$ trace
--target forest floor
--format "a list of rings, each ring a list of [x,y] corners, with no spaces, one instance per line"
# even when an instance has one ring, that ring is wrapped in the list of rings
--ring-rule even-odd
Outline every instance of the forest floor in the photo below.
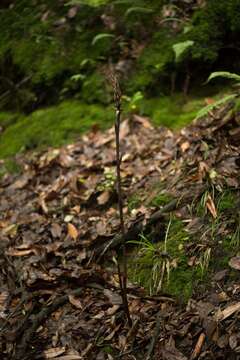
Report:
[[[123,187],[124,191],[124,214],[127,231],[128,273],[128,300],[132,324],[129,328],[122,306],[115,258],[121,255],[121,239],[115,184],[115,138],[113,128],[103,132],[94,129],[74,144],[20,156],[18,160],[23,170],[19,175],[3,175],[0,185],[0,345],[1,359],[56,359],[60,360],[87,359],[157,359],[161,360],[212,359],[237,359],[240,354],[240,286],[239,281],[240,259],[238,255],[240,243],[239,189],[240,143],[239,117],[233,110],[233,104],[229,103],[180,131],[173,132],[166,128],[154,128],[147,118],[134,115],[123,121],[121,129]]]

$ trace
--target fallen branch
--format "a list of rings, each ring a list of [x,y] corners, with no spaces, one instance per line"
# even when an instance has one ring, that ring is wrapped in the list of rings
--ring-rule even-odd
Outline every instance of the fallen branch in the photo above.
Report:
[[[153,213],[145,224],[142,219],[137,222],[130,227],[123,238],[121,233],[116,234],[107,244],[104,244],[94,249],[95,255],[99,255],[99,260],[108,250],[113,249],[120,245],[125,241],[126,242],[135,239],[142,233],[147,232],[150,228],[152,226],[162,219],[164,215],[171,212],[179,209],[186,205],[191,203],[195,199],[199,197],[206,188],[206,186],[204,186],[199,189],[197,195],[190,192],[177,199],[174,199],[160,209]]]
[[[144,226],[142,221],[135,223],[126,233],[124,238],[121,234],[117,234],[106,244],[100,247],[95,249],[95,254],[100,256],[100,259],[108,250],[116,248],[116,246],[121,245],[124,240],[127,241],[135,239],[140,233],[146,231],[146,229],[153,225],[158,221],[161,220],[163,215],[172,211],[176,210],[178,207],[178,200],[173,200],[168,204],[166,205],[161,209],[154,213],[153,214],[148,221],[146,225],[145,224]]]
[[[61,306],[68,302],[70,294],[65,294],[67,295],[64,295],[59,298],[55,299],[52,304],[47,307],[43,308],[31,321],[32,321],[32,325],[25,331],[23,335],[20,343],[17,348],[17,353],[12,355],[12,359],[19,360],[17,359],[22,359],[26,353],[27,348],[31,339],[33,338],[34,334],[41,324],[55,311]],[[76,296],[80,296],[83,290],[84,289],[81,288],[71,291],[71,295]]]

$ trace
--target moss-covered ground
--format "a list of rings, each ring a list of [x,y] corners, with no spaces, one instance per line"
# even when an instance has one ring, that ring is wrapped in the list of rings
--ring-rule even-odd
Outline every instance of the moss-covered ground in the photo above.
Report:
[[[37,110],[28,115],[8,112],[0,112],[0,158],[6,158],[20,152],[32,149],[37,149],[49,146],[58,146],[76,140],[80,135],[88,130],[95,124],[102,129],[112,126],[114,122],[114,108],[110,105],[103,105],[99,103],[91,104],[76,100],[64,101],[57,105]],[[166,126],[172,129],[177,129],[191,122],[196,116],[198,112],[205,104],[205,98],[201,97],[196,97],[185,99],[181,93],[171,97],[164,97],[147,99],[142,96],[130,99],[129,103],[124,102],[124,116],[128,116],[129,112],[134,111],[143,116],[147,116],[151,118],[154,125],[159,126]]]
[[[228,268],[229,259],[240,250],[240,220],[237,209],[238,207],[237,202],[236,191],[230,190],[221,192],[216,192],[214,199],[218,215],[216,219],[210,218],[206,212],[206,207],[202,199],[195,203],[192,210],[199,218],[202,225],[195,234],[189,232],[186,227],[188,223],[172,214],[166,221],[165,228],[165,233],[156,241],[151,234],[144,234],[136,241],[131,242],[135,247],[130,250],[128,273],[130,281],[137,283],[144,287],[151,294],[156,293],[160,281],[162,281],[161,292],[172,295],[180,301],[186,302],[193,294],[207,289],[210,283],[211,276],[218,271]],[[172,197],[161,190],[154,197],[149,205],[157,207],[162,206],[171,201]],[[130,202],[131,208],[137,207],[141,198],[135,193]],[[236,277],[236,270],[230,270],[229,276]]]
[[[90,105],[75,101],[65,101],[58,105],[44,109],[38,110],[27,116],[8,113],[0,113],[0,126],[4,127],[0,138],[0,158],[5,158],[30,149],[37,149],[48,146],[56,146],[76,140],[82,133],[87,131],[95,124],[101,128],[105,128],[112,124],[113,120],[113,113],[112,109],[98,105]]]

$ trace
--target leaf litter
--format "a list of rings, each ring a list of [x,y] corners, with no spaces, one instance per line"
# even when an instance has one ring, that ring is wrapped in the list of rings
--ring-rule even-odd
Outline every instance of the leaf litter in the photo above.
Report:
[[[161,292],[155,296],[148,296],[147,292],[137,284],[128,283],[128,302],[133,324],[129,330],[123,311],[116,266],[113,259],[121,244],[119,235],[120,229],[117,207],[114,128],[103,133],[95,130],[85,135],[77,143],[58,148],[19,157],[23,169],[21,175],[4,175],[0,184],[0,350],[2,359],[145,359],[183,360],[188,359],[236,359],[240,351],[240,287],[235,277],[229,277],[229,271],[239,272],[239,243],[236,239],[228,263],[213,273],[208,287],[204,292],[196,291],[186,305]],[[158,184],[175,200],[167,208],[185,224],[186,231],[197,240],[186,243],[185,252],[190,268],[197,266],[208,248],[217,257],[222,243],[228,236],[240,205],[238,200],[234,208],[225,208],[213,237],[211,232],[219,217],[221,195],[231,188],[237,200],[239,195],[239,144],[237,136],[238,123],[232,110],[233,104],[229,103],[214,111],[210,115],[175,133],[165,128],[154,129],[147,118],[136,115],[123,121],[121,133],[122,155],[122,173],[125,202],[124,213],[128,234],[133,241],[147,227],[160,231],[156,223],[168,223],[167,215],[160,214],[161,209],[148,205]],[[127,201],[135,193],[142,194],[132,210],[128,208]],[[177,259],[172,259],[172,263],[177,268]]]

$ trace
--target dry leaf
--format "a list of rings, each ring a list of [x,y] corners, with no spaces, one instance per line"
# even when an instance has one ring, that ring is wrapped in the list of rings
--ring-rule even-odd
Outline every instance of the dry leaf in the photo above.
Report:
[[[57,223],[52,223],[51,228],[51,233],[54,238],[60,238],[62,233],[62,229],[60,225]]]
[[[72,239],[76,240],[78,236],[78,231],[74,225],[70,223],[68,223],[68,234]]]
[[[32,250],[34,249],[18,250],[13,248],[9,248],[6,252],[7,255],[12,256],[25,256],[30,254],[35,251]]]
[[[215,317],[217,321],[221,321],[224,320],[229,317],[236,312],[240,310],[240,302],[237,303],[229,306],[223,310],[219,309],[219,311],[217,312]]]
[[[104,340],[105,341],[109,341],[114,337],[116,332],[118,331],[121,326],[121,323],[117,325],[114,329]]]
[[[108,191],[104,191],[103,193],[98,196],[97,200],[99,205],[105,205],[108,201],[110,197],[110,192]]]
[[[183,153],[190,148],[190,145],[189,141],[186,141],[180,145],[180,147]]]
[[[75,297],[72,295],[68,295],[69,299],[69,302],[74,306],[77,308],[82,310],[83,308],[83,307],[80,300]]]
[[[51,359],[56,357],[64,353],[65,351],[65,347],[55,347],[57,348],[52,348],[48,349],[43,352],[45,358],[47,359]]]
[[[231,258],[229,262],[229,266],[234,269],[236,270],[240,270],[240,256],[236,256],[236,257]]]
[[[209,193],[208,195],[206,205],[208,209],[215,220],[217,217],[217,213],[215,205]]]
[[[104,295],[108,298],[111,303],[111,304],[116,305],[121,305],[122,303],[122,298],[119,294],[115,293],[108,289],[104,289]]]

